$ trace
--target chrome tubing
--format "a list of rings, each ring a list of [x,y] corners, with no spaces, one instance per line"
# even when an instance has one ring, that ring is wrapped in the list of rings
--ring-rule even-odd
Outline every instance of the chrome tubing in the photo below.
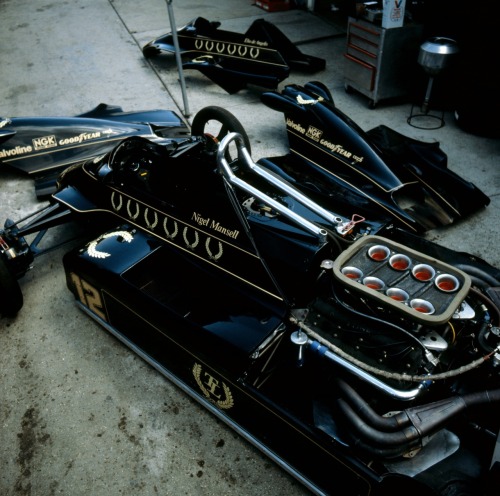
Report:
[[[233,132],[225,136],[219,145],[217,153],[217,160],[219,171],[230,183],[239,188],[254,196],[281,214],[316,236],[323,242],[327,240],[327,231],[294,212],[269,196],[236,176],[225,158],[225,154],[230,143],[235,140],[238,151],[238,158],[242,160],[247,167],[269,180],[273,185],[294,197],[296,200],[312,209],[313,203],[306,197],[289,185],[285,184],[279,179],[273,176],[268,176],[260,173],[260,169],[253,161],[244,143],[242,136],[238,133]]]
[[[378,390],[395,399],[403,401],[410,401],[415,399],[426,386],[422,383],[410,390],[401,390],[393,388],[381,380],[335,353],[329,350],[323,345],[316,341],[308,339],[307,344],[311,349],[314,352],[321,356],[323,356],[347,370],[357,377],[370,384]]]

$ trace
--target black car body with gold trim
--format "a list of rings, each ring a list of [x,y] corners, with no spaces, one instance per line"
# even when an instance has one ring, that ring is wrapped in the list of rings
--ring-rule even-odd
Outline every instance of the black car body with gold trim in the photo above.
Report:
[[[190,134],[185,122],[174,112],[169,110],[124,111],[121,107],[105,104],[100,104],[91,110],[75,116],[33,116],[0,118],[0,166],[12,169],[35,178],[35,185],[37,196],[44,197],[53,192],[57,175],[65,168],[109,151],[127,136],[142,136],[152,140]]]
[[[263,19],[256,19],[244,34],[220,29],[221,23],[198,17],[179,29],[175,33],[184,68],[198,70],[229,93],[235,93],[251,84],[270,89],[277,89],[279,83],[289,76],[291,70],[299,70],[312,73],[325,69],[325,59],[305,54],[293,43],[273,24]],[[176,53],[176,42],[172,33],[167,33],[147,43],[143,48],[144,57],[151,57],[163,53]]]
[[[413,232],[421,232],[437,227],[450,224],[489,205],[490,199],[472,183],[460,177],[448,167],[447,157],[437,142],[430,143],[413,139],[383,125],[378,126],[365,132],[336,106],[328,89],[319,82],[303,85],[288,85],[280,92],[267,92],[262,95],[262,101],[269,107],[284,113],[290,149],[289,155],[270,158],[264,165],[308,194],[319,196],[321,202],[327,202],[330,197],[335,203],[343,202],[381,216],[391,216],[398,226]]]
[[[390,225],[357,217],[355,204],[348,213],[325,206],[264,166],[252,161],[246,136],[238,125],[217,144],[208,133],[155,143],[141,138],[128,138],[109,153],[64,171],[50,205],[26,223],[8,221],[0,232],[0,276],[3,313],[15,281],[37,256],[38,236],[30,246],[24,237],[70,219],[81,220],[87,238],[65,255],[63,260],[68,286],[82,310],[316,494],[338,494],[394,496],[406,493],[481,495],[493,494],[499,483],[500,364],[499,293],[500,271],[476,257],[453,251]]]

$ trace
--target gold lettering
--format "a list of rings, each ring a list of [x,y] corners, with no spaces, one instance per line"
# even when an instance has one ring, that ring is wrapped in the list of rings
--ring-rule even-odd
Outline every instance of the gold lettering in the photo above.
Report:
[[[205,218],[203,217],[199,214],[195,212],[193,212],[192,219],[193,220],[199,225],[202,226],[208,226],[209,222],[210,222],[210,218]]]
[[[335,144],[328,141],[324,139],[321,139],[320,142],[321,145],[327,148],[334,153],[341,155],[347,158],[351,158],[353,156],[352,153],[346,150],[339,144]],[[359,162],[360,161],[362,161],[362,159],[356,158],[355,160]]]
[[[84,132],[79,135],[68,138],[66,138],[59,140],[59,145],[65,145],[79,143],[77,144],[82,143],[82,142],[102,137],[100,132],[86,133]]]
[[[26,153],[29,153],[33,151],[33,148],[30,146],[21,146],[17,145],[16,147],[12,149],[8,149],[0,150],[0,158],[6,158],[10,156],[14,156]]]
[[[220,223],[213,220],[210,226],[211,230],[212,229],[234,239],[236,239],[239,234],[239,230],[231,230],[224,227],[220,225]]]
[[[270,44],[266,41],[262,41],[254,40],[247,38],[245,38],[244,43],[245,43],[259,46],[266,47]]]
[[[304,134],[306,133],[306,129],[299,124],[294,122],[292,119],[288,118],[287,117],[286,124],[289,128],[290,127],[296,131],[302,133],[300,134]]]
[[[205,378],[209,378],[204,383],[205,386],[207,386],[207,389],[211,395],[220,400],[221,396],[221,395],[215,393],[216,389],[220,389],[219,381],[212,376],[206,372],[204,374]]]

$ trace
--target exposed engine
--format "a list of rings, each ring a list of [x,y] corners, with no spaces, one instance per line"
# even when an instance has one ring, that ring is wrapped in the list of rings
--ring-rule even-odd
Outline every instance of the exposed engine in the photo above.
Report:
[[[323,261],[322,283],[325,289],[308,308],[293,311],[292,321],[299,326],[290,339],[300,348],[300,359],[304,364],[321,363],[319,372],[328,385],[329,399],[316,403],[315,424],[338,441],[356,448],[361,455],[385,463],[394,471],[414,475],[423,471],[467,447],[486,460],[486,467],[500,457],[498,445],[500,388],[500,312],[487,290],[475,286],[467,274],[451,266],[383,238],[360,239],[336,259]]]

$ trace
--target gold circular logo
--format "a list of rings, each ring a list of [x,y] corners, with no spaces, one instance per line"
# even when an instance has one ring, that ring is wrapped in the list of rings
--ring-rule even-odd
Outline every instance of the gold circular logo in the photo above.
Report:
[[[195,379],[200,389],[206,398],[221,409],[228,409],[234,406],[234,402],[232,394],[229,387],[222,381],[221,381],[207,372],[203,372],[201,364],[195,363],[192,370]]]

